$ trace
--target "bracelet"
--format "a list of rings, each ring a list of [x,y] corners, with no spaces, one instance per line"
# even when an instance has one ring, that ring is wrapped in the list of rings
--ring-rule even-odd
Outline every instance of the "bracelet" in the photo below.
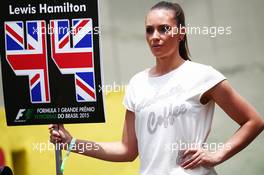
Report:
[[[65,163],[68,158],[73,147],[76,143],[77,138],[76,140],[76,138],[72,138],[72,139],[69,146],[68,147],[67,152],[63,160],[60,168],[62,173],[63,173],[65,167]]]

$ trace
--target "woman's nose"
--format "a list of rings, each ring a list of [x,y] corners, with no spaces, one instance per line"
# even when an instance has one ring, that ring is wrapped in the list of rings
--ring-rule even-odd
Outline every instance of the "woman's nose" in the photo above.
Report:
[[[157,40],[160,39],[160,32],[159,34],[158,30],[154,30],[152,37],[153,40]]]

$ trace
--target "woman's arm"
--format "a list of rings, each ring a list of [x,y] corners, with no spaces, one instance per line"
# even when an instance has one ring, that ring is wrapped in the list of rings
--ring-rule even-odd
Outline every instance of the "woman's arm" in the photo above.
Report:
[[[234,121],[240,125],[240,127],[230,139],[225,143],[230,145],[230,149],[224,149],[219,151],[219,155],[221,159],[220,163],[226,160],[246,147],[250,143],[252,142],[254,138],[258,136],[264,128],[264,122],[259,113],[243,98],[232,88],[226,80],[217,86],[210,91],[209,92],[209,98],[215,101]]]
[[[137,142],[135,131],[135,116],[133,112],[127,110],[125,115],[125,119],[123,132],[122,141],[118,142],[95,142],[77,139],[76,144],[76,149],[72,151],[74,152],[99,159],[110,161],[119,162],[133,161],[138,155]],[[55,125],[50,125],[49,129],[51,134],[50,141],[53,143],[65,143],[69,145],[70,141],[71,141],[72,137],[68,131],[62,126],[60,127],[59,131],[54,130]],[[87,147],[89,149],[82,149]]]
[[[224,145],[224,149],[219,150],[215,153],[209,153],[202,150],[189,150],[185,151],[184,156],[192,154],[192,158],[190,160],[183,163],[182,166],[187,169],[189,168],[191,169],[196,167],[200,165],[207,166],[214,166],[221,163],[234,155],[240,151],[248,145],[253,139],[259,135],[264,128],[264,122],[259,113],[243,98],[232,88],[226,80],[224,80],[208,91],[203,95],[203,101],[214,100],[228,115],[231,118],[241,126],[235,133]]]

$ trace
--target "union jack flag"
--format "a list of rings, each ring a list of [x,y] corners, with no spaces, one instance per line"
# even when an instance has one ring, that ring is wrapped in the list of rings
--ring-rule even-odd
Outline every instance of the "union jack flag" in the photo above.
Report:
[[[76,99],[79,102],[97,101],[96,100],[95,79],[93,57],[93,38],[92,40],[93,32],[92,19],[88,18],[84,18],[80,19],[72,19],[72,26],[70,29],[70,23],[68,19],[51,20],[50,23],[52,33],[51,34],[51,38],[52,58],[62,74],[74,74],[75,79]],[[70,36],[72,33],[72,38],[73,46],[71,49],[70,42]]]
[[[31,103],[49,103],[50,101],[49,85],[48,76],[47,58],[46,49],[46,42],[45,21],[41,20],[36,21],[26,21],[26,42],[25,44],[24,31],[25,29],[22,21],[9,21],[4,23],[5,29],[5,42],[6,58],[10,66],[14,72],[18,76],[29,76],[29,83],[30,97]]]

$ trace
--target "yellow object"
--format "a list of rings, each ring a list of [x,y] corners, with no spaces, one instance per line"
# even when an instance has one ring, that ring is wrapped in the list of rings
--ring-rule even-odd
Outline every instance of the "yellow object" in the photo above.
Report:
[[[55,166],[55,151],[51,150],[52,145],[48,144],[49,136],[48,125],[24,126],[17,126],[7,127],[3,107],[0,111],[0,148],[4,151],[6,163],[6,165],[10,166],[16,175],[56,175]],[[117,141],[121,139],[125,112],[125,109],[122,105],[123,93],[112,93],[107,94],[105,101],[106,113],[106,123],[94,124],[69,124],[65,125],[72,135],[77,138],[98,141]],[[66,163],[65,168],[64,175],[110,175],[108,174],[117,175],[134,175],[138,174],[139,168],[138,158],[136,161],[127,163],[117,163],[104,161],[72,153]],[[62,157],[67,153],[64,150]]]

